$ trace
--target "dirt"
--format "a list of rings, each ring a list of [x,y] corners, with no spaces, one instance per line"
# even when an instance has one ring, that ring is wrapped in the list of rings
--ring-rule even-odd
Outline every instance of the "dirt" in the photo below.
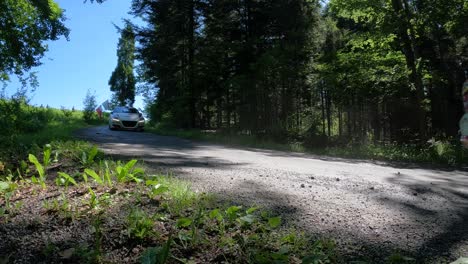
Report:
[[[372,262],[381,262],[394,253],[412,257],[421,263],[448,263],[468,254],[468,173],[460,170],[439,170],[422,168],[414,165],[382,163],[362,160],[345,159],[269,150],[231,147],[145,133],[122,131],[111,131],[103,126],[79,131],[77,137],[97,143],[104,152],[124,158],[136,158],[144,161],[154,173],[169,173],[192,182],[193,187],[201,192],[211,192],[237,203],[257,204],[281,213],[290,225],[295,225],[301,230],[318,237],[335,239],[339,250],[349,262],[354,259],[367,259]]]

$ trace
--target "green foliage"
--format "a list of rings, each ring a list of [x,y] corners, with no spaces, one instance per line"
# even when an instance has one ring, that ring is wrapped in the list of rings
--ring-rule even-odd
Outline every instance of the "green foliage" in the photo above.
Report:
[[[277,228],[281,223],[281,217],[273,217],[268,219],[268,223],[271,228]]]
[[[100,176],[93,170],[89,169],[85,169],[84,174],[84,175],[88,175],[92,177],[96,183],[100,184],[98,185],[103,185],[104,183],[104,179]],[[86,176],[85,181],[87,181],[87,177]]]
[[[161,195],[169,191],[169,187],[159,183],[158,181],[154,180],[147,180],[145,185],[149,187],[149,191],[148,194],[151,199],[153,199],[160,195]]]
[[[0,33],[0,43],[2,43],[0,50],[0,81],[9,79],[8,74],[15,74],[21,77],[24,72],[28,71],[33,67],[40,65],[40,61],[47,49],[46,41],[50,40],[56,40],[62,36],[68,37],[69,31],[63,23],[65,19],[64,12],[54,0],[43,1],[13,0],[5,0],[0,2],[0,23],[2,26]]]
[[[118,183],[119,182],[125,182],[132,181],[139,182],[143,181],[138,177],[143,175],[144,171],[143,169],[139,168],[134,168],[137,162],[137,160],[131,160],[124,165],[123,166],[119,160],[117,163],[116,169],[117,175],[116,175]]]
[[[97,147],[96,146],[92,146],[92,148],[87,151],[82,151],[81,160],[82,165],[86,167],[88,167],[94,164],[95,163],[95,159],[98,153],[99,152]]]
[[[252,4],[248,2],[210,1],[206,4],[201,1],[188,1],[181,3],[152,0],[134,1],[132,8],[134,14],[141,17],[149,25],[138,29],[140,49],[137,50],[137,57],[143,62],[140,68],[141,78],[154,90],[157,86],[159,91],[154,105],[150,107],[152,120],[170,122],[172,126],[185,128],[204,127],[232,128],[257,133],[264,131],[280,134],[288,127],[296,125],[294,116],[296,111],[310,105],[309,95],[311,87],[307,77],[314,52],[318,45],[316,38],[319,13],[317,4],[309,1],[258,1]],[[248,30],[253,24],[257,30]],[[176,26],[180,24],[187,25],[181,28]]]
[[[34,107],[29,105],[25,98],[15,99],[10,99],[0,98],[0,124],[3,128],[0,132],[0,159],[8,164],[14,164],[22,160],[28,160],[29,153],[39,156],[40,150],[38,146],[43,146],[48,143],[58,140],[67,140],[72,138],[72,132],[77,129],[86,126],[82,119],[82,113],[78,111],[73,112],[71,117],[67,117],[59,110],[47,107]],[[69,152],[65,149],[50,152],[49,159],[54,160],[60,152]],[[44,157],[40,157],[43,164]],[[15,168],[6,167],[15,171]],[[53,149],[56,149],[53,143],[52,145]]]
[[[74,178],[67,174],[62,172],[58,172],[58,178],[57,176],[56,181],[57,185],[65,185],[67,188],[70,183],[74,185],[78,185],[77,184]]]
[[[127,218],[127,229],[129,237],[139,240],[143,240],[157,234],[154,229],[154,222],[152,218],[144,211],[140,209],[136,209],[131,211]]]
[[[170,248],[172,241],[171,237],[169,237],[169,238],[163,247],[151,247],[145,250],[142,255],[140,259],[140,263],[143,264],[164,264],[168,261],[170,254]]]
[[[44,190],[46,187],[46,182],[45,184],[46,178],[46,172],[44,167],[43,166],[33,154],[29,154],[28,158],[31,163],[33,163],[36,169],[36,171],[38,174],[39,178],[37,178],[34,176],[32,176],[32,179],[33,183],[36,183],[41,185]]]
[[[117,49],[117,54],[118,60],[117,65],[110,78],[109,83],[111,91],[114,92],[120,105],[133,105],[135,98],[135,88],[136,80],[134,74],[135,41],[135,34],[132,26],[129,21],[126,21],[123,29],[118,29],[121,34]]]
[[[90,122],[95,118],[96,114],[95,110],[97,107],[96,97],[94,93],[93,95],[89,89],[83,101],[84,108],[83,111],[83,117],[85,121],[89,123]]]
[[[11,198],[19,187],[17,183],[12,181],[11,179],[6,179],[6,181],[0,181],[0,197],[2,197],[4,201],[4,207],[0,207],[0,217],[1,217],[7,214],[13,214],[15,207],[11,202]]]

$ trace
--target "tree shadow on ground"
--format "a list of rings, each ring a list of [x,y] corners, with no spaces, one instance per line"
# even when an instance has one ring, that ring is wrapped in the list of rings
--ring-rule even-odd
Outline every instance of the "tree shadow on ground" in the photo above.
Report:
[[[270,212],[274,215],[281,215],[285,226],[294,227],[300,232],[304,232],[309,237],[314,240],[322,239],[326,240],[331,239],[337,243],[337,250],[339,257],[339,263],[349,263],[353,261],[364,261],[367,263],[384,263],[391,254],[398,252],[404,255],[409,256],[414,255],[412,251],[408,251],[404,248],[393,245],[389,243],[376,243],[376,241],[370,241],[367,236],[358,230],[337,228],[333,229],[325,229],[319,224],[310,223],[306,227],[297,219],[301,220],[309,214],[303,208],[295,206],[288,202],[295,195],[275,192],[259,183],[246,181],[238,184],[229,190],[225,190],[214,193],[218,201],[229,204],[241,205],[248,208],[253,205],[253,201],[262,208]],[[252,196],[256,196],[254,200]]]
[[[442,256],[454,259],[462,256],[455,254],[468,254],[468,175],[456,176],[441,172],[439,174],[435,174],[425,176],[430,179],[425,181],[412,178],[406,175],[396,175],[388,180],[389,182],[405,186],[415,196],[421,197],[422,201],[414,203],[409,203],[403,200],[397,201],[393,201],[394,206],[406,208],[409,211],[413,212],[414,221],[427,221],[427,228],[431,228],[430,224],[437,225],[441,231],[424,239],[416,250],[418,260],[425,263],[440,262],[439,257]],[[434,209],[429,211],[425,208],[428,204],[432,204]],[[460,246],[464,246],[465,249],[460,250]],[[434,205],[437,203],[441,205]]]
[[[353,225],[349,226],[343,225],[325,226],[318,222],[303,222],[309,224],[302,226],[311,236],[320,237],[337,238],[338,247],[344,258],[344,262],[355,260],[364,260],[370,263],[383,263],[393,252],[400,252],[404,255],[415,257],[418,263],[439,263],[439,256],[444,261],[453,260],[461,256],[453,255],[454,249],[468,240],[468,196],[465,192],[468,186],[468,176],[459,171],[449,169],[445,170],[418,170],[418,177],[397,173],[385,178],[392,186],[403,190],[404,194],[384,193],[360,193],[359,187],[348,191],[366,195],[368,199],[396,213],[400,213],[405,219],[391,234],[390,242],[381,237],[372,237],[374,233],[366,232]],[[134,132],[122,132],[111,135],[124,136],[121,140],[102,138],[95,140],[114,157],[121,159],[130,159],[145,156],[145,163],[155,171],[173,172],[178,177],[197,180],[182,168],[233,169],[247,164],[238,164],[216,157],[191,155],[190,151],[204,148],[208,146],[212,148],[213,144],[197,144],[190,141],[171,137],[162,137],[135,133],[139,138],[129,140],[126,136]],[[253,201],[274,212],[281,213],[287,222],[294,223],[298,219],[309,217],[304,209],[287,202],[293,195],[271,189],[258,182],[244,181],[220,190],[216,193],[220,201],[251,206]],[[368,164],[373,162],[362,160],[346,159],[259,149],[250,149],[255,152],[270,157],[288,157],[331,162],[326,166],[333,166],[333,163]],[[421,166],[400,163],[394,164],[375,162],[379,165],[402,169],[421,169]],[[125,155],[117,149],[125,148]],[[326,207],[317,206],[318,209],[325,209]],[[326,184],[334,184],[332,180]],[[323,216],[322,212],[316,213]]]

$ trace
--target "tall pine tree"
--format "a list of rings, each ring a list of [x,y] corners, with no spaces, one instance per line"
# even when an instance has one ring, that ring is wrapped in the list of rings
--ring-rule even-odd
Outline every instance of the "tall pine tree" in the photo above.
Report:
[[[120,104],[124,105],[128,104],[132,106],[135,101],[135,85],[136,83],[134,73],[135,47],[135,36],[132,25],[126,20],[124,29],[119,29],[121,36],[118,43],[117,51],[118,63],[110,78],[109,83],[111,91],[114,92]]]

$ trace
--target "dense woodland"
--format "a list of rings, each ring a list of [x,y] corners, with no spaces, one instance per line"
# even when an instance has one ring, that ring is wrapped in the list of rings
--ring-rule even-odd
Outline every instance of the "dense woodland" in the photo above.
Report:
[[[141,63],[138,69],[140,81],[146,83],[140,89],[157,95],[150,109],[153,120],[181,128],[219,129],[233,132],[268,136],[279,139],[296,138],[315,141],[334,138],[349,141],[372,140],[376,142],[412,142],[433,137],[457,137],[458,121],[462,114],[461,88],[468,68],[468,3],[464,0],[333,0],[326,3],[310,0],[236,0],[134,0],[131,12],[147,24],[135,28],[137,44],[137,58]]]

